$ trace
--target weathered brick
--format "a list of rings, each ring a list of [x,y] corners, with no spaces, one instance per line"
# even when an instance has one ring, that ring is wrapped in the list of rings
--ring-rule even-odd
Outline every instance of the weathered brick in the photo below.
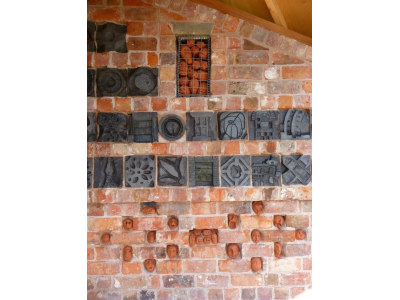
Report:
[[[300,92],[300,84],[298,81],[286,80],[284,81],[268,81],[267,84],[269,91],[270,94],[296,94]]]
[[[238,289],[224,289],[224,299],[227,300],[240,300],[240,290]]]
[[[185,273],[215,273],[216,271],[216,261],[214,260],[185,260],[184,263],[184,267]]]
[[[286,257],[297,256],[304,256],[311,255],[311,245],[309,244],[286,244],[284,248],[284,254]]]
[[[120,259],[121,250],[118,246],[118,248],[104,247],[97,247],[96,249],[95,247],[96,255],[96,260],[107,260]]]
[[[243,288],[242,291],[242,300],[252,300],[256,298],[256,289],[254,288]]]
[[[277,100],[275,96],[263,96],[265,97],[261,97],[261,101],[260,105],[262,110],[269,109],[277,109],[278,107],[278,105]]]
[[[298,187],[297,192],[297,198],[300,200],[311,200],[312,198],[312,187]]]
[[[248,201],[258,201],[262,200],[262,196],[263,190],[260,188],[247,188],[245,194],[245,200]]]
[[[190,189],[192,205],[196,202],[209,201],[209,189],[203,188],[193,188],[195,189]],[[192,206],[192,210],[193,210],[193,206]]]
[[[218,212],[221,214],[227,214],[231,213],[242,214],[247,214],[251,213],[251,202],[243,201],[239,201],[241,202],[222,202],[217,204],[218,206]]]
[[[223,290],[221,289],[209,289],[208,292],[208,300],[218,300],[223,299]]]
[[[140,262],[125,262],[123,263],[122,264],[122,274],[141,274],[142,272],[142,263]]]
[[[100,234],[98,233],[88,232],[87,235],[87,245],[99,245],[100,243]]]
[[[228,87],[228,94],[247,95],[248,93],[249,84],[246,82],[229,82]]]
[[[94,249],[92,248],[87,248],[87,260],[94,260]]]
[[[267,245],[249,244],[243,244],[242,247],[242,257],[269,257],[273,256],[273,245],[271,244]]]
[[[104,214],[104,210],[103,205],[99,204],[88,204],[87,207],[87,216],[103,216]]]
[[[87,274],[90,275],[114,275],[119,273],[120,269],[120,263],[118,262],[108,262],[104,261],[96,262],[98,261],[94,262],[88,262],[87,265]]]
[[[121,230],[122,228],[122,222],[121,218],[103,218],[89,217],[88,220],[88,230],[93,231],[102,231],[117,230]]]
[[[187,144],[185,143],[170,143],[169,145],[169,149],[168,154],[173,155],[183,155],[187,154]]]
[[[143,260],[150,259],[162,259],[166,258],[166,248],[164,247],[142,247],[138,248],[134,248],[134,258],[137,259]]]
[[[303,258],[303,270],[312,270],[312,258]]]
[[[306,285],[311,284],[311,273],[307,272],[300,272],[302,273],[285,274],[281,274],[280,284],[283,285]]]
[[[157,274],[174,274],[181,273],[182,271],[182,260],[165,260],[163,261],[158,261],[156,266],[156,270]]]
[[[158,64],[158,54],[153,52],[148,52],[147,55],[147,64],[152,67],[157,66]]]
[[[213,202],[200,202],[196,203],[192,203],[192,214],[195,215],[204,215],[215,214],[216,212],[216,207],[217,203]]]
[[[204,287],[208,288],[215,287],[227,287],[229,282],[229,276],[221,275],[211,275],[201,274],[203,275],[198,275],[196,276],[197,284],[198,287]]]
[[[117,300],[121,299],[121,295],[120,292],[110,291],[92,291],[94,292],[89,292],[87,295],[87,300],[93,300],[104,299],[113,300]]]
[[[259,102],[260,102],[258,97],[246,97],[243,101],[243,106],[244,110],[255,110],[259,109]]]
[[[145,242],[145,232],[134,232],[130,231],[132,232],[112,232],[111,235],[111,244],[124,244],[128,245],[135,244],[144,244]]]
[[[167,228],[167,222],[166,218],[150,217],[145,217],[143,218],[134,218],[133,221],[133,230],[166,230]]]
[[[240,110],[242,107],[242,102],[240,97],[236,96],[231,96],[233,97],[227,97],[225,103],[225,109],[228,110]]]
[[[138,213],[139,211],[139,204],[135,203],[128,203],[126,204],[110,204],[105,206],[105,211],[107,216],[125,216],[134,215]]]
[[[287,216],[286,217],[286,223],[287,227],[301,228],[308,227],[309,225],[309,217],[304,215],[289,215]]]
[[[168,150],[168,144],[166,143],[153,143],[151,144],[152,154],[160,155],[164,155],[167,154]]]
[[[312,81],[310,80],[305,80],[304,82],[303,80],[302,87],[303,91],[306,93],[307,93],[311,94],[312,92]]]
[[[231,259],[227,260],[219,260],[218,263],[218,268],[219,272],[239,273],[244,272],[249,272],[251,268],[251,265],[250,260],[245,259],[239,260],[234,260]]]
[[[264,204],[265,212],[268,213],[293,213],[298,212],[298,202],[296,201],[265,201]]]
[[[157,299],[160,300],[174,300],[173,290],[172,292],[172,290],[164,290],[166,289],[157,291]]]
[[[145,53],[141,52],[137,52],[137,53],[134,52],[129,54],[129,65],[133,67],[141,66],[145,64]]]
[[[227,229],[227,218],[224,216],[219,216],[217,217],[197,217],[195,220],[195,228],[198,229],[211,229],[209,228],[216,229]]]
[[[232,64],[243,64],[241,65],[250,64],[267,64],[269,60],[268,52],[266,51],[239,51],[235,52],[231,52],[229,55],[229,63]]]
[[[157,50],[157,39],[153,37],[129,37],[127,41],[127,46],[128,50],[139,51],[145,51],[150,50],[154,51]]]
[[[162,276],[163,286],[166,288],[184,288],[193,287],[194,285],[194,276],[188,275],[183,276],[181,275],[171,275],[167,276]]]
[[[225,201],[226,197],[226,190],[223,188],[211,188],[209,189],[209,193],[210,201],[212,202],[216,202]]]
[[[290,230],[266,230],[262,231],[262,238],[264,242],[294,242],[295,240],[295,232],[294,230],[288,231]]]
[[[240,50],[241,48],[241,43],[242,45],[241,39],[234,37],[228,37],[228,49],[231,50]]]
[[[241,151],[242,154],[251,155],[258,154],[260,153],[259,148],[260,143],[257,141],[245,141],[240,145],[242,146]]]
[[[282,78],[285,79],[311,79],[312,77],[312,68],[309,66],[286,66],[282,67]]]
[[[278,285],[279,281],[279,276],[278,274],[268,273],[266,273],[264,278],[265,282],[265,285],[270,286],[274,286]]]
[[[120,21],[121,17],[121,10],[118,8],[102,8],[88,7],[88,12],[87,17],[88,21]]]
[[[139,0],[123,0],[123,5],[126,6],[151,6],[151,4],[149,4],[143,1]]]
[[[210,110],[218,111],[222,110],[222,106],[223,100],[222,102],[222,97],[212,97],[207,99],[207,109]]]
[[[192,97],[190,98],[189,99],[189,110],[192,111],[201,111],[205,110],[206,104],[206,99],[204,98]]]
[[[167,11],[168,10],[160,9],[160,20],[163,21],[186,21],[189,19],[185,17],[175,13]]]
[[[161,82],[160,86],[159,87],[159,95],[162,96],[175,96],[176,92],[175,90],[176,84],[171,82]]]
[[[274,272],[286,272],[299,271],[301,268],[301,259],[297,258],[287,258],[283,259],[270,259],[269,262],[269,271]]]
[[[160,50],[163,51],[175,51],[176,49],[176,38],[174,37],[160,37]]]
[[[116,52],[112,53],[112,60],[111,58],[112,64],[113,66],[119,68],[123,68],[128,66],[128,54],[126,53],[119,53]]]
[[[160,65],[175,65],[176,61],[176,54],[174,53],[160,53]]]
[[[312,201],[301,201],[300,204],[300,210],[303,212],[312,212]]]
[[[243,45],[243,50],[267,50],[269,49],[265,47],[254,43],[252,41],[245,39],[244,38]]]
[[[205,155],[217,155],[221,154],[221,152],[222,146],[221,141],[215,141],[211,142],[203,142],[206,148],[205,153]],[[191,143],[193,143],[192,141]]]
[[[273,298],[272,294],[273,290],[272,288],[257,288],[257,294],[259,299],[268,300],[274,299]]]
[[[240,231],[237,230],[233,231],[220,231],[218,234],[218,242],[221,243],[246,243],[250,242],[250,231],[248,230]]]
[[[168,231],[164,231],[162,232],[158,232],[156,233],[156,237],[157,243],[166,244],[173,244],[175,243],[181,245],[187,245],[189,241],[189,234],[188,232]]]
[[[226,52],[224,51],[212,51],[211,56],[211,64],[214,65],[222,65],[226,64]]]
[[[149,202],[153,200],[153,189],[134,189],[132,192],[132,199],[136,202]]]
[[[249,216],[241,215],[240,218],[241,228],[244,229],[248,229],[267,228],[271,228],[272,226],[272,217],[257,216],[253,215]]]
[[[186,189],[179,188],[175,188],[171,190],[171,199],[176,202],[185,202],[190,201],[188,195],[188,190]],[[185,207],[185,205],[182,206]]]
[[[263,275],[261,274],[231,274],[231,284],[234,286],[262,286],[263,284]]]
[[[110,58],[110,54],[106,52],[107,53],[95,53],[94,56],[94,67],[107,67],[109,63]]]
[[[115,111],[122,112],[131,112],[132,110],[132,102],[131,98],[116,98],[115,101]]]
[[[226,255],[224,246],[220,245],[211,245],[207,246],[194,246],[192,249],[192,257],[195,258],[199,258],[203,259],[214,258],[222,259],[226,258],[227,255]]]
[[[277,65],[296,64],[302,64],[303,62],[303,61],[299,59],[285,54],[281,52],[273,52],[271,55],[271,62],[273,65]]]
[[[213,80],[221,80],[226,79],[227,71],[227,67],[225,66],[214,66],[211,68],[211,72],[210,79]]]
[[[137,7],[133,8],[129,8],[124,10],[124,20],[127,21],[156,21],[157,19],[157,12],[156,8],[150,7]]]
[[[127,27],[127,35],[135,36],[139,36],[143,34],[143,29],[144,27],[142,22],[128,22]]]
[[[171,67],[161,67],[160,70],[160,80],[165,81],[174,81],[176,77],[176,69]]]
[[[188,231],[194,228],[194,218],[192,217],[180,216],[179,219],[179,231]]]
[[[240,154],[240,141],[227,141],[223,143],[224,149],[223,154],[228,155],[235,155]]]

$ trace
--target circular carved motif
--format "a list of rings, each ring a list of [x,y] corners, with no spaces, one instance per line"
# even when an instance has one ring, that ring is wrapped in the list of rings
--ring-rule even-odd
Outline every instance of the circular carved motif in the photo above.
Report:
[[[164,117],[160,122],[159,127],[159,131],[164,138],[168,140],[173,141],[180,139],[183,135],[185,131],[185,124],[183,120],[183,119],[176,115],[172,114]]]
[[[119,70],[112,70],[108,69],[101,73],[98,78],[98,87],[104,95],[110,95],[114,94],[118,95],[125,87],[125,80],[118,71]]]
[[[142,95],[146,95],[150,93],[157,85],[157,77],[149,70],[145,68],[138,68],[138,69],[134,71],[128,80],[128,85],[131,90],[136,94]]]

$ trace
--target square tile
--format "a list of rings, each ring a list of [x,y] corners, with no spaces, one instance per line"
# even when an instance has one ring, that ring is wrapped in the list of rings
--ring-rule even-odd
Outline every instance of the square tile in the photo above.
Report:
[[[97,52],[100,53],[110,51],[114,51],[122,53],[127,53],[126,35],[127,29],[127,25],[123,25],[112,23],[105,23],[105,24],[97,26],[96,38],[97,48]]]
[[[98,142],[126,142],[127,134],[127,116],[121,113],[98,113],[97,121],[99,126],[99,133]]]
[[[125,156],[125,187],[154,187],[155,183],[155,156],[149,155],[145,155],[141,156]]]
[[[94,157],[94,188],[113,188],[122,187],[123,173],[123,161],[122,157]]]
[[[158,156],[158,186],[187,186],[187,157],[166,157]]]
[[[128,142],[143,143],[150,143],[158,141],[158,116],[157,112],[143,112],[138,113],[133,113],[129,114],[129,129]]]
[[[93,158],[89,157],[87,159],[87,188],[92,188],[93,171]]]
[[[281,178],[282,170],[280,160],[280,155],[272,155],[270,156],[252,156],[252,176],[253,186],[281,186]]]
[[[97,86],[96,93],[97,97],[110,96],[126,97],[127,95],[126,83],[127,79],[127,70],[124,69],[109,68],[105,69],[97,69],[97,73],[96,80]]]
[[[94,97],[95,95],[95,69],[87,69],[87,97]]]
[[[271,110],[269,111],[255,111],[249,112],[249,126],[250,140],[272,140],[279,139],[279,112]]]
[[[158,96],[158,68],[138,67],[140,68],[128,69],[127,90],[128,96]]]
[[[218,156],[209,156],[205,157],[189,157],[189,183],[190,187],[205,186],[215,186],[213,187],[219,186],[219,165]]]
[[[87,52],[96,52],[95,34],[96,30],[96,23],[88,21],[87,22]]]
[[[95,142],[97,139],[97,130],[96,117],[96,113],[92,112],[88,112],[87,115],[87,142]]]
[[[251,186],[250,179],[251,174],[250,161],[250,156],[221,156],[221,185],[225,187],[232,186]]]
[[[289,155],[287,156],[282,156],[283,174],[283,185],[293,185],[295,184],[306,185],[311,181],[311,155]]]
[[[213,141],[217,140],[217,114],[209,112],[186,112],[187,134],[187,141]]]
[[[247,139],[247,112],[224,112],[222,113],[218,113],[219,137],[220,140]]]
[[[298,110],[290,109],[288,110],[280,110],[279,113],[281,139],[285,140],[286,139],[311,139],[310,132],[310,119],[308,114],[306,110]]]

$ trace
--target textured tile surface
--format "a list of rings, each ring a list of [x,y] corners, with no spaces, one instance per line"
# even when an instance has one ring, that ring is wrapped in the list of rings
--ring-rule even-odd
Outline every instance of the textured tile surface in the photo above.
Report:
[[[129,129],[128,142],[143,143],[149,143],[153,142],[158,141],[158,116],[156,112],[152,112],[144,113],[133,113],[129,114]]]
[[[92,112],[88,112],[87,115],[87,142],[95,142],[97,139],[97,130],[96,117],[96,113]]]
[[[299,184],[304,185],[308,184],[311,180],[311,155],[290,155],[288,156],[282,156],[283,172],[283,184],[288,185]]]
[[[87,69],[87,97],[94,97],[95,95],[95,69]]]
[[[111,23],[107,23],[102,25],[98,25],[96,34],[97,52],[115,51],[122,53],[126,53],[127,51],[126,37],[127,27],[126,25],[122,25]]]
[[[113,188],[122,187],[123,171],[123,161],[122,157],[95,157],[94,160],[94,188]]]
[[[88,21],[87,24],[87,52],[96,52],[95,34],[96,30],[96,24],[93,22]]]
[[[210,156],[206,157],[189,157],[189,179],[190,187],[203,186],[219,186],[219,162],[217,156]]]
[[[279,111],[254,111],[249,113],[249,126],[250,140],[270,140],[279,139]]]
[[[246,112],[224,112],[218,114],[219,134],[219,139],[222,140],[243,139],[247,138],[247,116]]]
[[[281,178],[282,170],[280,160],[280,155],[272,155],[270,156],[252,156],[252,176],[253,186],[281,186]]]
[[[128,73],[127,90],[128,96],[158,96],[158,68],[139,67],[141,68],[128,69]]]
[[[123,114],[119,113],[99,113],[97,121],[99,126],[99,133],[98,142],[126,142],[127,134],[127,116]]]
[[[164,157],[158,156],[158,185],[163,186],[187,186],[187,157]]]
[[[140,156],[125,156],[125,187],[154,187],[155,183],[155,157],[151,155],[144,155]]]
[[[125,97],[127,94],[126,86],[127,74],[127,70],[112,68],[107,69],[97,69],[97,73],[96,80],[97,86],[96,93],[97,97],[110,96],[114,96]]]
[[[91,188],[92,186],[93,170],[93,158],[89,158],[88,156],[87,161],[87,188]]]
[[[250,163],[250,156],[221,156],[221,186],[250,186],[250,176],[251,172]]]
[[[290,109],[288,110],[282,110],[278,113],[280,113],[280,125],[281,139],[310,139],[310,124],[309,117],[306,110],[298,110]]]
[[[186,128],[184,120],[180,117],[176,115],[172,114],[171,114],[162,118],[159,124],[159,131],[162,136],[166,139],[170,141],[174,141],[179,139],[184,135]]]
[[[206,112],[186,112],[187,132],[187,141],[213,141],[217,139],[217,117],[216,113]]]

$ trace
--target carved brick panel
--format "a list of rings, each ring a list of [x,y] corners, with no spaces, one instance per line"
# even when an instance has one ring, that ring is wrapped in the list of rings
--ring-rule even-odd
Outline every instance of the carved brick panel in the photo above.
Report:
[[[96,30],[96,24],[93,22],[88,21],[87,24],[87,52],[96,52],[95,34]]]
[[[93,169],[93,158],[89,158],[88,156],[87,161],[87,188],[92,188]]]
[[[217,114],[209,112],[186,112],[187,132],[187,141],[213,141],[217,139],[217,130],[216,126],[217,122]]]
[[[224,112],[218,114],[219,134],[219,139],[222,140],[243,139],[247,138],[247,117],[246,112]]]
[[[128,142],[143,143],[149,143],[153,142],[158,141],[158,116],[156,112],[149,112],[147,113],[133,113],[129,114],[129,129]]]
[[[310,139],[310,124],[309,117],[306,110],[298,110],[290,109],[288,110],[283,110],[279,111],[280,115],[280,125],[281,139]]]
[[[106,69],[97,69],[97,73],[96,80],[97,86],[96,93],[97,97],[110,96],[116,96],[123,97],[127,96],[126,84],[127,78],[127,70],[121,69],[111,68]]]
[[[282,170],[280,160],[280,155],[272,155],[270,156],[252,156],[252,176],[253,186],[281,186],[281,180]]]
[[[98,25],[96,36],[97,52],[115,51],[122,53],[127,53],[126,35],[127,29],[127,25],[122,25],[111,23],[107,23],[102,25]]]
[[[250,163],[250,156],[221,156],[221,177],[222,183],[221,181],[222,186],[250,186],[250,176],[251,172]]]
[[[87,97],[94,97],[95,95],[95,69],[87,69]]]
[[[126,142],[127,134],[127,116],[123,114],[119,113],[99,113],[98,116],[99,133],[98,142]]]
[[[187,157],[158,157],[158,186],[187,186]]]
[[[141,68],[128,69],[128,79],[127,84],[128,92],[128,96],[158,96],[158,68],[139,67]]]
[[[96,113],[92,112],[88,112],[87,115],[87,142],[95,142],[97,139],[97,130],[96,117]]]
[[[190,187],[203,186],[219,186],[219,162],[217,156],[210,156],[206,157],[189,157],[189,181]]]
[[[249,113],[249,124],[250,140],[272,140],[279,139],[279,111],[254,111]]]
[[[94,188],[113,188],[122,187],[123,173],[123,161],[122,157],[95,157],[94,160]]]
[[[155,183],[155,157],[151,155],[145,155],[141,156],[125,156],[125,187],[154,187]]]
[[[170,141],[175,141],[179,139],[184,135],[186,128],[184,120],[180,117],[174,114],[170,114],[162,118],[159,124],[159,131],[162,136],[166,139]]]
[[[282,156],[283,172],[283,184],[288,185],[299,184],[303,185],[307,185],[311,180],[311,155],[290,155],[288,156]]]

